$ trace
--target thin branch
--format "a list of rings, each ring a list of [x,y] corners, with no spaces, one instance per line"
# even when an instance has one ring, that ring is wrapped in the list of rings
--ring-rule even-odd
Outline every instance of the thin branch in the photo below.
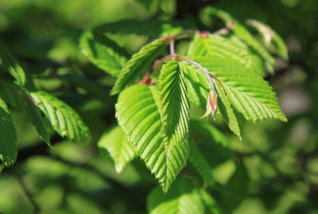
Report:
[[[166,60],[172,60],[175,55],[175,54],[173,55],[168,55],[158,60],[156,60],[152,69],[153,70],[157,69],[157,68],[161,67]]]
[[[170,55],[174,55],[175,53],[175,49],[174,45],[175,43],[175,39],[172,39],[170,42]]]
[[[183,35],[189,34],[190,35],[194,35],[195,33],[195,31],[190,30],[186,30],[184,31],[174,35],[174,38],[177,38]]]
[[[0,88],[7,88],[12,90],[16,92],[17,93],[21,94],[27,98],[36,108],[38,107],[34,100],[24,91],[18,88],[16,88],[9,86],[0,86]]]
[[[219,29],[219,30],[214,32],[213,34],[216,35],[224,36],[229,34],[229,30],[226,28],[221,28],[223,29]]]
[[[212,79],[214,79],[218,81],[218,82],[221,86],[222,87],[225,94],[227,96],[226,90],[225,89],[223,85],[216,76],[211,73],[205,68],[196,62],[186,58],[182,57],[178,57],[179,59],[187,62],[195,66],[205,73],[205,74],[209,80],[210,84],[214,91],[214,85],[210,77],[212,77]]]
[[[28,190],[23,179],[21,178],[23,177],[17,176],[17,179],[21,187],[29,200],[33,206],[34,208],[34,213],[36,214],[40,213],[40,208],[38,204],[37,204],[33,198],[34,197],[32,193]]]

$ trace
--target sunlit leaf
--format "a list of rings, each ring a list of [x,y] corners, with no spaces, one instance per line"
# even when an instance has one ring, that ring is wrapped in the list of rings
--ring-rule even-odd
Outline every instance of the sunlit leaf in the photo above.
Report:
[[[286,45],[281,37],[269,26],[261,22],[254,20],[247,20],[246,23],[254,28],[263,36],[265,48],[266,46],[269,48],[273,48],[276,53],[280,56],[285,59],[288,59],[288,51]]]
[[[254,73],[253,70],[244,68],[240,64],[232,62],[220,61],[218,60],[214,61],[210,59],[197,59],[196,61],[214,74],[222,83],[228,96],[229,101],[235,113],[240,112],[247,121],[254,121],[268,119],[279,119],[286,122],[287,119],[279,107],[276,96],[271,87],[262,77]],[[217,87],[218,90],[224,90],[220,87]]]
[[[46,117],[50,122],[54,130],[58,133],[63,137],[67,137],[69,139],[73,141],[82,143],[86,145],[91,142],[91,137],[90,132],[88,128],[84,123],[76,111],[75,111],[69,106],[65,103],[53,96],[42,91],[31,91],[30,95],[35,102],[38,108],[43,112]]]
[[[120,93],[116,107],[116,115],[119,124],[123,129],[127,138],[131,143],[138,154],[158,180],[162,187],[164,192],[167,192],[171,184],[176,178],[180,170],[183,168],[189,152],[187,142],[182,141],[178,144],[168,145],[170,144],[165,145],[164,141],[162,140],[160,131],[162,126],[161,119],[156,100],[159,98],[153,98],[159,94],[151,92],[156,90],[156,86],[150,86],[150,88],[144,84],[138,84],[129,87]]]
[[[269,72],[272,73],[274,72],[274,68],[273,67],[275,64],[275,60],[261,44],[246,28],[245,26],[239,23],[235,22],[233,22],[233,31],[237,37],[243,41],[258,54],[258,55],[262,57]]]
[[[89,59],[93,63],[99,68],[110,74],[114,76],[118,76],[121,69],[125,64],[127,60],[128,55],[124,49],[120,47],[113,41],[104,35],[97,32],[87,31],[82,34],[80,39],[80,43],[79,45],[82,51]]]
[[[17,156],[17,149],[16,145],[17,141],[17,136],[15,128],[9,111],[7,106],[5,102],[0,98],[0,173],[4,167],[8,167],[12,165],[16,160]]]
[[[163,66],[159,78],[160,83],[159,84],[162,106],[162,127],[163,139],[166,146],[172,147],[182,142],[188,140],[189,119],[189,107],[190,109],[186,86],[183,75],[181,71],[180,67],[176,61],[171,61]],[[185,160],[180,160],[183,166],[185,164]]]
[[[135,153],[131,145],[128,140],[127,140],[123,131],[121,127],[120,126],[116,126],[107,132],[105,132],[98,142],[98,146],[102,153],[108,153],[114,162],[115,168],[118,173],[122,171],[122,170],[126,165],[128,163],[135,157]]]
[[[192,65],[186,63],[182,63],[183,70],[185,71],[186,82],[187,84],[189,96],[190,101],[199,106],[205,108],[207,102],[207,98],[210,88],[208,81],[206,77],[202,72]],[[235,114],[234,113],[230,103],[223,90],[220,84],[216,81],[214,81],[215,86],[218,93],[218,106],[217,110],[223,117],[226,123],[233,132],[241,139],[239,125]],[[219,60],[222,61],[224,60]]]
[[[141,50],[132,56],[132,57],[126,64],[120,72],[120,73],[111,92],[113,95],[118,93],[121,91],[131,83],[138,78],[140,78],[154,62],[155,59],[159,56],[166,46],[167,46],[168,42],[165,38],[160,38],[146,45],[140,49]]]
[[[148,207],[148,212],[151,214],[162,214],[160,213],[169,214],[191,214],[195,213],[198,214],[205,213],[203,204],[200,195],[199,189],[195,188],[193,184],[185,179],[179,178],[174,184],[171,190],[166,194],[162,193],[161,188],[156,188],[148,195],[148,199],[147,203]]]
[[[252,59],[250,54],[247,49],[243,46],[239,45],[231,40],[218,35],[214,35],[210,34],[205,37],[201,36],[200,34],[196,34],[193,40],[190,45],[188,52],[188,56],[196,56],[208,57],[216,59],[223,59],[223,60],[239,62],[243,66],[250,68],[252,67]]]

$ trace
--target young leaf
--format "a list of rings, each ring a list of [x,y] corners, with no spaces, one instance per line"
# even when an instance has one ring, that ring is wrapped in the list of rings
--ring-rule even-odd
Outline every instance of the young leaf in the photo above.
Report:
[[[219,110],[225,121],[227,125],[233,133],[237,135],[240,140],[241,140],[240,128],[238,123],[237,118],[233,111],[233,109],[231,105],[229,100],[225,94],[223,87],[221,86],[219,82],[215,81],[214,82],[215,86],[219,96],[218,95]]]
[[[35,127],[42,140],[50,146],[50,137],[49,132],[50,126],[49,121],[45,118],[41,112],[37,107],[29,95],[28,92],[24,91],[15,85],[13,84],[8,84],[4,88],[0,90],[0,97],[1,97],[8,103],[13,107],[17,108],[21,111],[26,113],[29,117],[32,123]]]
[[[188,141],[189,117],[189,102],[183,74],[177,62],[174,60],[164,65],[161,71],[159,78],[159,84],[162,106],[162,134],[165,145],[169,147],[173,147],[183,141]]]
[[[214,180],[212,175],[212,171],[208,163],[205,158],[201,153],[200,151],[196,146],[193,141],[190,141],[189,146],[190,144],[189,162],[192,164],[202,177],[203,179],[203,187],[205,188],[213,183]]]
[[[263,36],[264,40],[265,46],[268,47],[272,44],[274,48],[274,51],[277,52],[278,55],[287,60],[288,58],[288,51],[286,45],[281,37],[269,26],[261,22],[254,20],[247,20],[246,23],[251,26],[253,27]]]
[[[155,188],[148,196],[147,207],[148,205],[148,212],[151,214],[162,214],[160,213],[169,214],[191,214],[195,213],[198,214],[205,213],[203,204],[200,195],[199,189],[195,188],[192,183],[183,178],[179,178],[175,183],[172,189],[167,194],[163,194],[160,188]]]
[[[71,140],[76,142],[80,142],[86,145],[91,142],[91,137],[90,132],[87,126],[83,122],[78,114],[69,106],[60,100],[53,96],[42,91],[31,91],[30,95],[35,102],[38,108],[43,112],[46,117],[50,122],[54,130],[58,133],[63,137],[65,136]]]
[[[131,145],[127,139],[125,138],[125,134],[120,126],[116,126],[113,128],[108,132],[104,133],[100,140],[99,139],[98,145],[99,149],[104,153],[105,152],[109,154],[113,161],[117,172],[119,174],[126,165],[128,163],[135,157],[135,153]]]
[[[190,101],[199,106],[205,109],[208,94],[210,89],[208,81],[206,77],[202,72],[192,65],[190,65],[187,63],[183,62],[182,67],[185,72],[186,81],[188,88],[189,95]],[[237,135],[241,140],[239,125],[237,119],[229,102],[220,84],[216,80],[215,83],[216,89],[218,93],[218,111],[220,112],[231,131]],[[224,60],[219,60],[222,61]]]
[[[17,149],[16,145],[17,141],[17,136],[15,128],[10,114],[7,107],[6,103],[0,98],[0,173],[4,167],[8,167],[13,164],[16,160],[17,154]]]
[[[120,47],[113,41],[104,35],[97,32],[87,31],[82,34],[80,39],[80,43],[79,45],[82,51],[89,59],[93,63],[99,68],[114,76],[118,76],[121,69],[125,64],[127,60],[128,55],[124,49]]]
[[[1,61],[0,66],[0,70],[2,70],[1,68],[3,67],[4,69],[9,71],[9,72],[16,80],[19,85],[23,86],[26,82],[26,75],[22,68],[18,62],[10,53],[0,46],[0,57]]]
[[[169,42],[168,40],[164,38],[160,38],[150,43],[145,46],[138,52],[132,56],[132,57],[126,64],[120,72],[120,73],[116,82],[111,92],[112,95],[119,93],[121,91],[127,86],[139,77],[146,72],[149,67],[160,54],[162,52]]]
[[[215,75],[222,83],[227,93],[228,98],[235,113],[240,112],[244,117],[248,121],[252,120],[254,122],[258,120],[271,119],[279,119],[286,123],[287,119],[281,110],[277,102],[277,98],[268,83],[260,76],[254,73],[253,69],[247,69],[243,67],[238,63],[207,59],[197,59],[196,61]],[[221,92],[223,89],[216,84],[218,89],[219,88]]]
[[[209,34],[207,37],[203,37],[199,34],[196,34],[194,38],[189,47],[188,54],[190,56],[199,56],[212,58],[216,59],[217,58],[229,61],[233,61],[238,62],[243,66],[250,68],[252,67],[252,59],[250,54],[247,49],[243,46],[239,45],[231,40],[217,35],[213,35]]]
[[[236,22],[233,22],[233,31],[237,37],[243,41],[253,50],[260,56],[262,57],[265,62],[265,65],[270,73],[272,73],[274,72],[273,67],[275,64],[275,60],[268,52],[260,43],[246,28],[246,27]]]
[[[170,145],[165,145],[161,137],[161,119],[156,100],[158,99],[153,97],[158,95],[158,93],[151,93],[155,90],[155,86],[148,87],[146,84],[137,84],[129,87],[120,93],[116,107],[116,115],[119,124],[123,129],[127,138],[131,143],[134,149],[145,163],[152,173],[154,173],[159,182],[162,186],[164,192],[167,192],[171,184],[176,178],[179,172],[185,165],[188,154],[188,144],[184,141],[182,141],[178,144],[172,146]]]

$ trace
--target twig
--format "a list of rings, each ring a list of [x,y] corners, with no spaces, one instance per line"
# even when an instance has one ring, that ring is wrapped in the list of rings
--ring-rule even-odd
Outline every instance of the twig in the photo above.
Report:
[[[172,39],[170,42],[170,55],[174,55],[175,53],[175,46],[174,48],[175,39]]]
[[[29,200],[33,206],[34,208],[34,213],[36,214],[40,213],[40,208],[33,198],[34,197],[32,193],[28,190],[22,178],[23,177],[17,176],[17,179],[21,187]]]
[[[225,94],[227,97],[227,94],[225,89],[223,85],[216,76],[211,73],[205,68],[196,62],[186,58],[182,57],[178,57],[179,59],[187,62],[195,66],[205,73],[205,74],[209,80],[211,86],[214,90],[214,85],[212,81],[214,79],[218,81],[218,82],[221,86],[222,87]],[[212,76],[212,80],[211,78]]]
[[[34,100],[24,91],[18,88],[16,88],[9,86],[0,86],[0,88],[5,88],[10,89],[16,92],[17,93],[24,95],[36,108],[38,107]]]

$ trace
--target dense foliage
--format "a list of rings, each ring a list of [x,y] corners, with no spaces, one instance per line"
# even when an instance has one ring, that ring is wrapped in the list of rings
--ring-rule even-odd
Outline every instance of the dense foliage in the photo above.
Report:
[[[0,3],[0,125],[0,212],[9,213],[33,212],[57,213],[184,213],[297,213],[301,210],[310,213],[316,212],[317,180],[317,159],[314,155],[317,150],[315,128],[314,96],[318,91],[314,85],[318,51],[316,37],[318,31],[311,26],[317,23],[317,6],[314,1],[236,1],[226,0],[213,2],[203,1],[119,1],[115,3],[106,1],[38,1],[28,2],[16,0]]]

